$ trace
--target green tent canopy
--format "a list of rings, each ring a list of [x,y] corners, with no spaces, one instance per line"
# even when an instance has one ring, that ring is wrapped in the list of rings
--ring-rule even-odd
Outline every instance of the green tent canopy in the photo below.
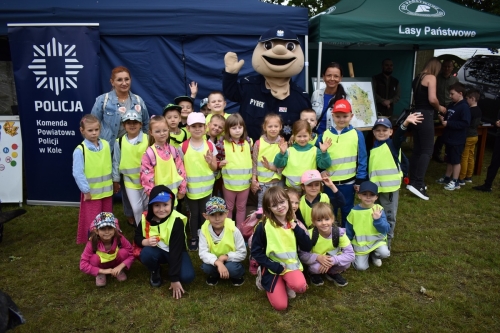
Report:
[[[462,47],[497,47],[500,43],[500,17],[468,8],[446,0],[432,0],[428,1],[414,0],[342,0],[334,6],[310,19],[309,34],[309,42],[316,43],[321,42],[326,44],[330,47],[364,49],[372,49],[382,47],[389,49],[428,49]]]

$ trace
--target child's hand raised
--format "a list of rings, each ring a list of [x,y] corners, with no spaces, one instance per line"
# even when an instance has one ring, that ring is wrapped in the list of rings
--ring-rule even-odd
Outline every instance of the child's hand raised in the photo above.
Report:
[[[209,150],[207,150],[207,152],[204,156],[205,160],[208,164],[212,164],[213,158],[214,158],[213,153]]]
[[[323,174],[321,174],[324,185],[329,188],[335,193],[338,191],[337,187],[334,185],[331,179],[328,174],[328,172],[321,173]]]
[[[320,149],[323,153],[327,151],[330,146],[332,145],[332,141],[331,138],[327,138],[324,142],[320,143],[319,146]]]
[[[382,211],[380,207],[376,206],[375,205],[372,209],[372,216],[374,220],[380,219],[382,215]]]
[[[198,92],[197,82],[193,81],[189,84],[189,85],[191,93],[190,97],[194,99],[196,96]]]
[[[424,118],[424,116],[420,113],[411,113],[405,120],[403,125],[406,127],[411,123],[412,124],[417,125],[417,124],[422,122]]]
[[[279,145],[280,150],[281,154],[285,154],[288,147],[288,145],[284,138],[281,138]]]

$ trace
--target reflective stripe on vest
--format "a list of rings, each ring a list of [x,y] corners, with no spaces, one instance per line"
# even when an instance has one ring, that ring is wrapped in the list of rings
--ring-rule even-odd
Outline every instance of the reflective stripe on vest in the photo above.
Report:
[[[154,236],[160,237],[157,247],[169,253],[169,242],[173,227],[176,218],[180,218],[183,222],[184,226],[184,237],[186,240],[185,228],[187,221],[187,217],[174,210],[171,213],[171,214],[167,220],[160,224],[156,226],[150,226],[149,222],[146,221],[146,216],[144,213],[142,216],[142,222],[141,220],[142,227],[143,237],[148,238]]]
[[[159,155],[157,151],[155,145],[151,146],[151,147],[155,155],[156,160],[155,173],[155,185],[163,185],[168,187],[174,194],[177,198],[178,189],[183,179],[178,173],[176,165],[174,161],[174,157],[173,155],[167,160],[163,160]],[[176,198],[175,205],[176,205],[177,200]]]
[[[140,171],[141,161],[142,157],[148,146],[148,136],[144,133],[142,133],[142,141],[136,145],[133,145],[129,143],[125,135],[122,139],[121,150],[121,157],[119,165],[119,172],[123,174],[124,184],[126,188],[135,189],[139,189],[143,188],[140,181]]]
[[[261,136],[259,143],[259,148],[257,166],[257,171],[258,181],[261,183],[267,183],[275,179],[279,180],[281,179],[281,175],[268,169],[263,166],[262,161],[264,156],[268,160],[270,165],[273,165],[273,162],[276,156],[280,151],[278,143],[268,144]]]
[[[225,154],[225,159],[227,163],[222,169],[221,171],[225,188],[232,191],[242,191],[249,188],[252,175],[252,161],[249,142],[245,140],[242,146],[240,146],[224,140]]]
[[[340,253],[340,246],[336,248],[333,247],[332,239],[331,238],[329,239],[325,238],[320,234],[319,233],[318,238],[316,245],[312,248],[311,253],[322,255],[329,254],[327,255],[334,256]],[[313,229],[309,229],[311,230],[308,230],[310,238],[312,239],[312,237]]]
[[[84,142],[76,148],[82,150],[83,145],[84,163],[84,172],[90,188],[90,193],[93,200],[109,197],[113,195],[113,188],[111,172],[112,168],[111,159],[111,153],[109,145],[107,141],[100,139],[103,148],[97,152],[89,150]]]
[[[307,151],[299,151],[293,146],[288,149],[288,156],[287,163],[282,173],[286,178],[286,185],[290,187],[294,187],[300,190],[300,180],[303,173],[308,170],[313,170],[317,169],[316,157],[317,155],[317,148],[313,147]]]
[[[298,257],[296,239],[292,229],[285,229],[281,227],[274,227],[268,219],[265,222],[264,228],[267,240],[266,254],[271,260],[285,264],[285,268],[280,275],[282,275],[292,270],[303,270],[302,265]]]
[[[361,255],[368,254],[383,245],[386,245],[386,235],[381,234],[373,225],[372,209],[352,209],[347,218],[348,222],[352,224],[355,234],[352,240],[352,245],[356,255]],[[375,206],[383,210],[382,206],[376,204]]]
[[[358,135],[356,130],[353,129],[340,135],[333,134],[330,130],[326,130],[323,135],[323,142],[328,138],[332,139],[332,144],[327,150],[332,160],[331,165],[327,170],[329,173],[332,181],[341,181],[356,177],[356,169],[358,150]]]
[[[214,173],[210,168],[204,157],[209,150],[208,143],[204,140],[202,151],[197,151],[191,147],[190,143],[187,144],[187,149],[184,155],[184,162],[187,178],[187,197],[190,199],[195,200],[203,198],[211,194],[215,180]]]
[[[303,221],[307,228],[311,228],[312,226],[312,208],[307,204],[306,199],[304,194],[300,199],[299,204],[299,206],[300,212],[304,221]],[[327,194],[323,193],[321,193],[319,202],[330,203],[330,200]]]
[[[224,227],[223,232],[224,234],[222,238],[218,243],[214,243],[211,235],[209,229],[210,223],[207,219],[203,225],[202,224],[201,231],[207,240],[208,246],[208,251],[218,257],[222,255],[226,254],[230,252],[235,252],[236,250],[234,239],[235,223],[230,218],[226,218],[224,222]]]
[[[395,162],[389,146],[385,143],[380,146],[375,148],[370,151],[369,164],[368,170],[369,172],[370,181],[374,182],[378,187],[379,193],[385,193],[397,191],[401,187],[402,172],[398,168]],[[399,160],[401,160],[401,149],[399,152]]]

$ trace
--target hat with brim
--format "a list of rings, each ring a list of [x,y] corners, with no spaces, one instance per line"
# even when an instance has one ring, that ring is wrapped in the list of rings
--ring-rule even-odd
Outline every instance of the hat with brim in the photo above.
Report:
[[[140,114],[135,110],[133,109],[131,109],[127,111],[122,115],[121,120],[123,122],[130,120],[135,121],[142,122],[142,118]]]
[[[208,103],[208,98],[205,98],[201,100],[200,103],[200,109],[207,105]]]
[[[187,125],[190,126],[194,124],[199,123],[205,124],[206,123],[206,119],[203,113],[197,112],[193,112],[189,114],[187,118]]]
[[[149,204],[158,203],[156,202],[165,203],[171,200],[171,197],[169,193],[164,191],[163,191],[159,193],[154,198],[149,201]]]
[[[380,125],[388,128],[392,128],[392,124],[390,120],[389,119],[385,117],[381,117],[376,120],[372,129],[374,129],[378,126]]]
[[[376,195],[378,195],[378,186],[374,183],[370,181],[366,181],[362,183],[361,182],[358,193],[361,193],[370,192]]]
[[[164,114],[168,111],[173,110],[178,111],[180,113],[182,111],[182,107],[178,105],[170,103],[171,104],[166,105],[163,109],[163,114]]]
[[[262,35],[260,36],[259,41],[260,42],[265,42],[271,40],[279,40],[292,41],[298,43],[299,43],[299,40],[296,34],[289,29],[285,27],[281,26],[275,26],[267,31]]]
[[[316,181],[322,181],[322,178],[320,172],[317,170],[308,170],[303,173],[301,177],[301,184],[308,185]]]
[[[212,197],[207,201],[206,206],[206,213],[207,215],[211,215],[219,212],[224,213],[228,212],[225,201],[222,198],[218,197]]]
[[[103,227],[109,226],[116,229],[117,228],[115,216],[112,213],[108,212],[100,212],[95,218],[93,222],[95,228],[98,229],[105,228]]]
[[[194,102],[193,99],[191,97],[187,96],[179,96],[174,99],[174,104],[178,105],[181,103],[179,102],[185,101],[190,102],[193,106]]]
[[[351,113],[352,112],[352,108],[350,102],[345,99],[340,99],[336,101],[332,109],[332,113],[339,112],[347,113]]]

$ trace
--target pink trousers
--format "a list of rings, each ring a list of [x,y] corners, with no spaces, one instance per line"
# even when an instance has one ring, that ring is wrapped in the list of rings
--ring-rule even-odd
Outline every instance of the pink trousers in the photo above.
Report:
[[[307,284],[305,278],[303,274],[300,270],[294,270],[279,276],[275,287],[273,293],[267,292],[267,296],[271,304],[275,310],[280,311],[285,310],[288,305],[288,297],[286,287],[290,288],[297,293],[304,293],[307,288]]]
[[[101,263],[101,261],[100,257],[96,254],[92,255],[89,262],[91,266],[97,267],[101,269],[115,268],[116,267],[126,260],[129,256],[129,252],[125,249],[121,248],[123,249],[119,249],[117,256],[114,260],[105,263]]]
[[[233,215],[233,211],[236,207],[236,225],[240,231],[246,216],[246,206],[249,194],[250,188],[242,191],[232,191],[225,188],[225,185],[223,188],[223,195],[226,202],[227,207],[228,211],[228,216],[231,220]]]
[[[83,200],[84,196],[81,192],[80,207],[78,225],[77,234],[77,238],[76,240],[77,244],[83,244],[87,243],[88,239],[88,234],[90,226],[92,222],[99,213],[104,212],[112,212],[112,196],[100,199],[87,201]]]

